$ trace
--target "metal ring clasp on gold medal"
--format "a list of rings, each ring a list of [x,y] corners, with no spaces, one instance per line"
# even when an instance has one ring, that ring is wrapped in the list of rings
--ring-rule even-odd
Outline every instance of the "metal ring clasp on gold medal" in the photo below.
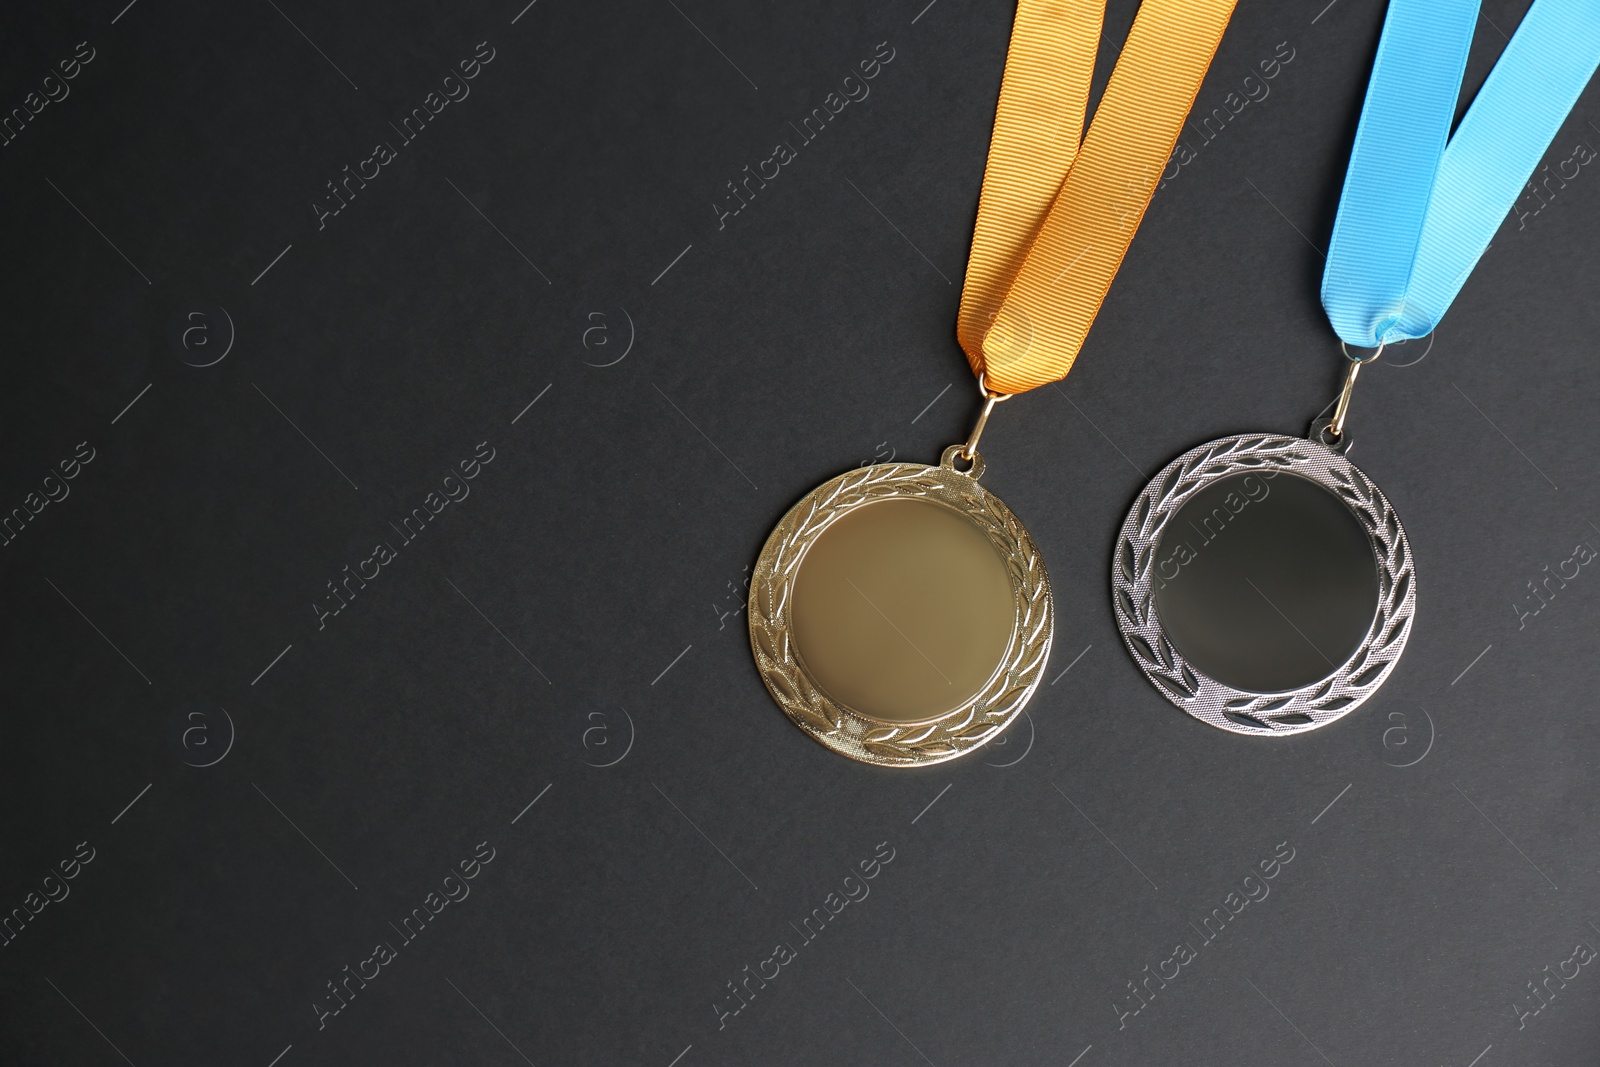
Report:
[[[983,457],[972,449],[969,470],[955,469],[967,446],[947,448],[938,467],[895,463],[860,468],[823,483],[794,506],[772,532],[757,562],[750,585],[750,632],[755,661],[772,696],[794,722],[823,745],[852,758],[881,766],[917,766],[953,759],[992,740],[1021,712],[1043,676],[1053,633],[1053,608],[1047,572],[1031,536],[1003,502],[980,485]]]

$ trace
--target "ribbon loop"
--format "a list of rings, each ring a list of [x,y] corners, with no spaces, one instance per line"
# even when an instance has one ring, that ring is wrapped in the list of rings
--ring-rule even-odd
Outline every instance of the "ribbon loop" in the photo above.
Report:
[[[1090,82],[1103,19],[1104,0],[1019,0],[958,318],[958,337],[975,373],[983,372],[992,388],[1013,394],[1058,380],[1069,372],[1146,210],[1231,15],[1235,0],[1144,0],[1086,136],[1082,135]]]
[[[1373,67],[1330,244],[1321,298],[1334,331],[1348,344],[1367,347],[1428,335],[1440,321],[1500,226],[1600,62],[1600,4],[1593,0],[1535,0],[1453,136],[1449,132],[1478,15],[1479,0],[1391,0]]]

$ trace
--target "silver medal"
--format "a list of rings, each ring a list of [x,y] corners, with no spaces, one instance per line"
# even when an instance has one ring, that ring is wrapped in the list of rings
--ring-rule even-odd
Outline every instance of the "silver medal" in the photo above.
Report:
[[[1349,713],[1375,693],[1398,661],[1411,630],[1416,594],[1412,552],[1398,517],[1381,490],[1337,449],[1322,443],[1324,424],[1318,423],[1312,440],[1260,433],[1228,437],[1194,448],[1167,465],[1140,493],[1122,526],[1112,567],[1114,613],[1130,654],[1152,684],[1175,705],[1212,726],[1247,735],[1286,735],[1319,728]]]

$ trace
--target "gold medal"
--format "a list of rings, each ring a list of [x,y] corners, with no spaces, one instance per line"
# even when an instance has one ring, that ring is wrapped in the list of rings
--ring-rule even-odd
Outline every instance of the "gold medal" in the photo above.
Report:
[[[985,402],[967,442],[947,448],[938,466],[892,463],[859,468],[814,488],[785,515],[765,543],[751,578],[749,616],[753,654],[771,696],[799,727],[838,753],[881,766],[914,766],[950,760],[990,741],[1021,713],[1043,676],[1053,634],[1054,610],[1046,568],[1030,535],[1006,505],[978,483],[986,465],[977,445],[995,405],[1015,394],[1063,378],[1070,368],[1137,228],[1231,13],[1233,0],[1144,0],[1086,138],[1061,134],[1082,129],[1103,14],[1101,5],[1019,0],[956,330]]]
[[[1047,572],[1031,537],[1007,506],[978,483],[985,467],[980,453],[957,444],[947,449],[939,466],[892,463],[863,467],[825,482],[796,504],[772,532],[757,562],[750,585],[750,626],[754,657],[772,696],[799,727],[838,753],[887,767],[929,764],[954,758],[992,739],[1020,713],[1040,682],[1053,636],[1053,608]]]

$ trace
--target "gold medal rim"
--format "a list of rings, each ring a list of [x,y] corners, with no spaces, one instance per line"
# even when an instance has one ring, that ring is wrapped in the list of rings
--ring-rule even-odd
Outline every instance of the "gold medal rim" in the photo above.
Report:
[[[858,468],[822,483],[793,506],[769,535],[752,573],[748,616],[753,657],[768,691],[789,718],[815,740],[838,753],[876,766],[925,766],[958,758],[996,738],[1022,711],[1042,681],[1053,637],[1053,601],[1046,566],[1030,534],[1006,505],[968,473],[954,470],[952,448],[940,466],[893,463]],[[810,546],[836,519],[855,508],[895,497],[927,500],[949,508],[983,531],[1002,558],[1013,594],[1013,628],[1003,657],[980,692],[959,708],[930,720],[898,724],[872,718],[830,698],[807,670],[792,644],[790,614],[794,578]]]

